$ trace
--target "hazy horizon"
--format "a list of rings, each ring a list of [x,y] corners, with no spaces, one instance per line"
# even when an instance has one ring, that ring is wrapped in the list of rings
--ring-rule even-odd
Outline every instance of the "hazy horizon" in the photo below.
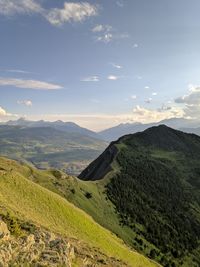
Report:
[[[200,51],[200,37],[199,33],[200,19],[198,12],[200,5],[198,0],[187,1],[183,0],[170,1],[148,0],[73,1],[33,0],[0,0],[0,21],[1,43],[0,55],[1,59],[0,70],[0,121],[6,121],[23,117],[29,120],[66,121],[72,121],[83,127],[98,131],[123,123],[142,122],[142,123],[155,122],[175,117],[195,119],[200,119],[200,80],[199,71]]]

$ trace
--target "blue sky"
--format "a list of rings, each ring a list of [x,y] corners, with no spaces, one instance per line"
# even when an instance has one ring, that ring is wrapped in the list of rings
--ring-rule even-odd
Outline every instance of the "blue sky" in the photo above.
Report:
[[[33,0],[0,0],[0,120],[4,121],[21,117],[35,120],[39,119],[73,121],[90,129],[99,130],[121,123],[132,122],[151,122],[173,117],[200,118],[200,31],[199,0],[103,0],[99,1]]]

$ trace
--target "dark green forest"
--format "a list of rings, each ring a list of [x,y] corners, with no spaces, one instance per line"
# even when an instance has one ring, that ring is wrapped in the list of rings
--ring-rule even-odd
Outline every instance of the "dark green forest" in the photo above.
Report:
[[[189,135],[187,140],[187,135],[174,131],[170,131],[166,136],[160,135],[159,131],[156,131],[157,137],[149,130],[142,134],[124,137],[119,141],[127,146],[122,147],[117,156],[116,161],[121,170],[111,180],[107,187],[107,194],[109,198],[115,205],[116,211],[119,215],[121,224],[129,227],[138,234],[133,242],[138,249],[142,251],[146,251],[144,239],[153,245],[149,251],[149,256],[158,261],[165,266],[182,266],[184,257],[188,256],[191,257],[192,266],[200,266],[200,256],[197,251],[199,246],[200,234],[200,193],[199,180],[200,182],[199,154],[197,148],[200,143],[200,139],[193,135]],[[173,144],[170,140],[171,134],[177,134],[176,138],[173,137]]]

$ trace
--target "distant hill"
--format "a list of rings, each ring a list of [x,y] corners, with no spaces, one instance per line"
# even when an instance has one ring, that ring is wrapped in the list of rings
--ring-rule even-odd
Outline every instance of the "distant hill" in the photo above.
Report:
[[[196,127],[198,128],[183,128],[179,129],[187,133],[193,133],[200,136],[200,127]]]
[[[64,122],[60,120],[52,122],[44,121],[45,120],[35,121],[30,121],[23,118],[21,118],[17,120],[11,120],[5,123],[2,123],[10,126],[14,126],[33,127],[49,127],[64,131],[68,133],[77,133],[99,139],[99,138],[98,134],[92,131],[82,127],[72,122]]]
[[[155,267],[159,265],[140,254],[130,249],[118,238],[114,234],[97,224],[92,218],[65,199],[57,194],[33,182],[33,180],[38,180],[44,184],[49,181],[58,181],[62,182],[74,179],[58,171],[41,171],[24,164],[23,165],[5,158],[0,158],[0,186],[1,190],[0,195],[0,264],[3,266],[61,266],[72,267],[81,266],[134,267]],[[84,196],[89,203],[91,201]]]
[[[125,135],[143,131],[151,127],[160,125],[164,124],[168,126],[169,127],[176,129],[185,128],[190,128],[197,127],[200,123],[199,121],[186,119],[180,118],[174,118],[172,119],[164,120],[157,123],[141,124],[143,123],[129,123],[121,124],[117,126],[104,130],[98,133],[101,137],[103,140],[112,141],[116,140],[122,136]]]
[[[74,175],[79,174],[82,169],[99,155],[106,147],[107,143],[101,140],[96,139],[90,136],[76,132],[64,131],[56,129],[56,128],[40,126],[36,127],[18,126],[4,125],[0,125],[0,154],[11,158],[30,162],[36,166],[42,168],[57,167],[55,168],[63,169],[67,172]]]
[[[121,231],[115,226],[115,219],[113,214],[112,220],[113,227],[120,237],[143,253],[159,262],[164,266],[174,266],[195,267],[200,266],[200,169],[200,137],[194,134],[189,134],[175,130],[164,125],[161,125],[156,127],[152,127],[142,132],[123,136],[116,141],[111,143],[109,147],[92,163],[79,175],[79,178],[88,181],[94,181],[98,184],[104,184],[104,191],[108,199],[113,204]],[[103,225],[110,229],[110,221],[104,220]]]

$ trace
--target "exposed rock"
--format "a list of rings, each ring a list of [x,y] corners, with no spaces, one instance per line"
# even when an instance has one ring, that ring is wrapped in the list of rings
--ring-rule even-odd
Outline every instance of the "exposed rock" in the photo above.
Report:
[[[52,233],[39,229],[33,234],[27,235],[23,237],[18,238],[11,236],[6,224],[2,221],[0,221],[0,267],[14,266],[18,264],[18,266],[56,266],[62,266],[71,267],[72,261],[74,258],[74,250],[70,243],[64,239],[57,236]]]
[[[4,240],[4,241],[8,239],[9,239],[10,235],[10,231],[8,229],[6,224],[1,220],[0,221],[0,240]]]
[[[34,233],[29,234],[28,232],[24,231],[24,236],[20,237],[16,237],[11,235],[5,222],[0,219],[0,267],[20,266],[33,267],[43,267],[47,266],[58,267],[62,266],[65,267],[72,267],[72,264],[75,260],[77,266],[84,267],[123,267],[128,266],[120,261],[116,259],[108,257],[101,252],[95,248],[90,248],[81,241],[76,240],[71,238],[69,239],[61,237],[43,229],[36,227]]]

